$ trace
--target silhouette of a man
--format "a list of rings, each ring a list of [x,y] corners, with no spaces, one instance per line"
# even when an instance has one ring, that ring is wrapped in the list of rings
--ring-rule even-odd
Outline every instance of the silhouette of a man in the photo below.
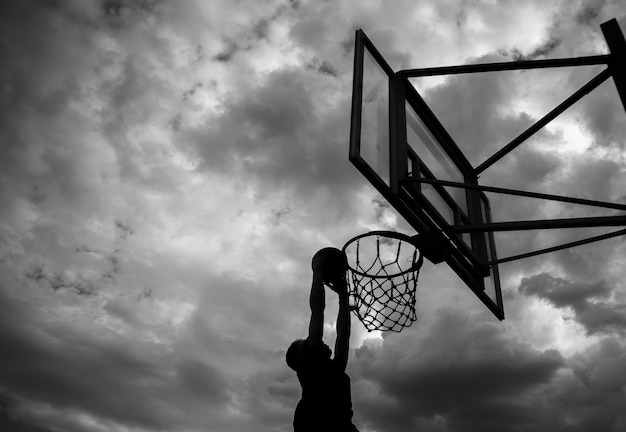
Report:
[[[316,253],[312,260],[313,278],[310,296],[311,316],[307,338],[294,341],[287,350],[286,359],[288,366],[296,372],[302,388],[302,395],[295,412],[293,424],[295,432],[359,432],[352,422],[352,408],[350,384],[350,378],[345,372],[348,360],[350,331],[350,315],[347,284],[345,278],[346,263],[343,253],[336,248],[325,248]],[[336,338],[334,355],[331,359],[331,349],[322,341],[325,303],[324,283],[328,284],[339,296],[339,308],[336,326]]]

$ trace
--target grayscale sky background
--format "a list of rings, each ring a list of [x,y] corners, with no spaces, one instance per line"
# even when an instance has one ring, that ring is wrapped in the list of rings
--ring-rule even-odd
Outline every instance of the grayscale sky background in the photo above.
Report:
[[[607,54],[599,24],[615,17],[626,30],[626,12],[622,1],[312,1],[169,1],[3,0],[0,11],[0,430],[23,432],[289,431],[300,390],[296,377],[283,360],[290,341],[307,334],[311,255],[322,246],[340,246],[354,235],[376,228],[403,229],[403,224],[347,160],[354,31],[362,27],[395,70],[466,63]],[[367,333],[354,319],[350,366],[356,423],[362,432],[626,431],[626,276],[624,239],[620,238],[501,266],[506,320],[499,323],[446,266],[424,265],[418,295],[418,322],[400,334]],[[612,81],[608,81],[522,147],[482,175],[482,183],[610,201],[626,202],[626,118]],[[600,71],[596,67],[423,80],[415,83],[473,164],[482,161]],[[614,212],[493,196],[494,218],[498,221],[608,214]],[[499,254],[504,257],[607,230],[563,230],[543,233],[531,231],[497,236]],[[336,306],[329,295],[325,333],[332,344]]]

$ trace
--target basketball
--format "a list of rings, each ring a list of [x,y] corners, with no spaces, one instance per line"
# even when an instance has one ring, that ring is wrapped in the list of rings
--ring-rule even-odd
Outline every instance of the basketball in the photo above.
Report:
[[[344,253],[339,249],[331,247],[320,249],[314,256],[312,262],[312,267],[314,271],[317,269],[321,272],[322,278],[325,283],[331,283],[344,278],[347,267],[346,259]]]

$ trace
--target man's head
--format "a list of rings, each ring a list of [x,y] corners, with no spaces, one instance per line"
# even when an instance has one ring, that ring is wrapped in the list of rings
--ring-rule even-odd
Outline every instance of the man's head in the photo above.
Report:
[[[307,340],[302,339],[298,339],[293,342],[287,350],[286,355],[286,361],[288,366],[295,371],[298,372],[304,360],[305,352],[304,348]],[[329,346],[322,342],[322,352],[324,356],[330,358],[332,351]]]
[[[293,342],[289,347],[286,353],[286,361],[288,366],[292,369],[297,372],[299,369],[302,363],[304,347],[305,340],[299,339]]]

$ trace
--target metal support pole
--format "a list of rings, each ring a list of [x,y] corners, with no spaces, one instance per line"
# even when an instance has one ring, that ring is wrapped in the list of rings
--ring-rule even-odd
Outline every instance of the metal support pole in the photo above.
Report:
[[[611,238],[626,234],[626,229],[610,233],[591,237],[583,240],[575,241],[552,247],[541,249],[531,252],[508,257],[488,262],[487,265],[490,266],[539,255],[560,250],[591,243]]]
[[[601,24],[601,29],[606,40],[608,46],[611,53],[608,65],[612,73],[613,79],[624,108],[626,109],[626,41],[618,23],[616,18]]]
[[[458,188],[477,190],[494,193],[518,196],[570,203],[589,206],[612,209],[626,211],[626,204],[612,203],[578,198],[531,192],[497,187],[469,184],[442,180],[419,177],[408,177],[405,181],[433,184]]]
[[[481,64],[462,65],[402,70],[397,72],[406,78],[455,74],[476,73],[504,71],[560,67],[585,66],[603,64],[607,64],[610,59],[610,55],[598,55],[592,56],[573,58],[537,60],[527,60],[508,62],[501,62]]]
[[[603,217],[592,217],[576,218],[526,221],[500,222],[485,224],[459,225],[451,226],[447,229],[452,233],[489,232],[547,229],[572,228],[612,226],[626,226],[626,216],[607,216]]]

